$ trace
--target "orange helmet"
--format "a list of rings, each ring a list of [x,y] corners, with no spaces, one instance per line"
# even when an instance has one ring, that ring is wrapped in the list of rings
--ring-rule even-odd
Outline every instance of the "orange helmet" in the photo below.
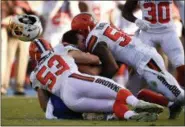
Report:
[[[46,55],[51,51],[53,51],[53,49],[50,43],[43,39],[36,39],[32,42],[31,43],[29,47],[29,53],[31,60],[38,61]]]
[[[87,13],[85,12],[86,13],[82,12],[84,13],[81,13],[75,16],[72,21],[71,24],[72,31],[73,30],[77,30],[82,34],[86,36],[88,35],[90,31],[94,28],[96,24],[96,20],[95,19],[92,15],[93,14]]]

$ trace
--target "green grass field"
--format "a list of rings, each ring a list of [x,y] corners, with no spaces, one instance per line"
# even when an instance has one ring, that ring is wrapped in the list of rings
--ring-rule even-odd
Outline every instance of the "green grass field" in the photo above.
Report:
[[[36,126],[46,125],[51,126],[63,125],[63,126],[67,125],[76,126],[82,126],[86,125],[93,126],[107,126],[105,125],[112,126],[127,126],[131,125],[136,126],[144,125],[148,126],[148,125],[152,126],[159,125],[157,126],[164,125],[168,125],[172,126],[176,125],[181,126],[185,125],[184,122],[184,111],[182,112],[180,117],[176,120],[168,120],[168,112],[167,108],[159,117],[159,118],[160,119],[155,122],[144,122],[124,121],[95,121],[75,120],[45,120],[44,114],[40,108],[38,103],[37,98],[31,97],[2,97],[1,102],[1,125],[4,126],[27,126],[31,125]]]

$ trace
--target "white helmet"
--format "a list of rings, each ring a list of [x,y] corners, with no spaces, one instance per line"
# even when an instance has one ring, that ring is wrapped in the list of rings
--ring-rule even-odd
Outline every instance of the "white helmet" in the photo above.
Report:
[[[23,14],[25,15],[17,15],[12,18],[12,20],[10,20],[9,28],[11,32],[13,35],[14,36],[23,41],[33,41],[33,40],[41,35],[43,30],[42,27],[41,23],[38,17],[34,15],[29,15]]]

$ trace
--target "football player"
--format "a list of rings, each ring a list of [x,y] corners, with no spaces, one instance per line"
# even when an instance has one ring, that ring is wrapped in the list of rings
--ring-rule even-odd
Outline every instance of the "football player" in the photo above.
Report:
[[[151,46],[155,46],[158,44],[160,44],[163,50],[166,54],[171,62],[174,68],[176,68],[177,75],[176,78],[180,85],[183,86],[185,85],[184,82],[185,71],[184,60],[184,50],[181,42],[176,32],[174,23],[172,17],[172,4],[173,0],[159,0],[161,1],[155,0],[145,0],[141,1],[137,0],[131,1],[132,0],[127,0],[124,7],[122,11],[122,16],[128,20],[134,23],[138,26],[141,31],[139,35],[139,37],[142,41],[143,42]],[[174,3],[178,6],[181,17],[181,19],[184,24],[184,1],[178,0],[174,0]],[[143,19],[139,19],[137,18],[133,15],[133,11],[137,8],[137,4],[139,4],[142,11],[143,17]]]
[[[121,119],[132,119],[136,120],[141,119],[156,120],[156,113],[144,113],[143,112],[153,112],[160,113],[163,109],[161,106],[141,101],[134,97],[131,92],[113,81],[109,79],[98,76],[94,76],[80,73],[72,57],[77,54],[67,53],[63,48],[63,46],[58,46],[53,49],[49,43],[44,40],[40,39],[35,39],[30,45],[30,49],[29,51],[31,59],[37,61],[37,66],[31,74],[30,79],[32,83],[33,88],[38,89],[44,89],[61,98],[68,108],[76,112],[114,112],[117,117]],[[134,107],[135,107],[135,111],[130,110],[127,108],[126,103]],[[99,59],[93,62],[93,65],[99,65],[100,63]],[[89,61],[85,61],[85,62],[89,64]],[[138,113],[134,112],[137,111],[142,113]]]
[[[82,119],[82,113],[78,113],[71,110],[67,107],[61,99],[53,94],[50,93],[45,90],[41,89],[38,89],[37,91],[38,97],[40,104],[41,107],[45,113],[46,118],[49,119],[56,119],[54,118],[63,119]],[[89,62],[89,65],[85,65],[87,64],[86,61],[89,61],[93,62],[94,61],[98,59],[97,57],[88,53],[83,53],[78,50],[74,45],[67,43],[68,41],[73,42],[73,41],[75,42],[79,40],[76,35],[74,38],[71,38],[71,32],[66,32],[63,36],[63,37],[62,41],[65,47],[64,47],[68,52],[72,52],[78,55],[73,55],[76,64],[78,64],[78,70],[81,72],[93,75],[99,75],[101,69],[100,66],[95,67],[91,65],[91,63]],[[84,119],[97,120],[105,119],[106,121],[107,115],[105,114],[95,114],[97,115],[88,114],[84,113],[83,116]],[[83,62],[84,60],[85,62],[84,64]],[[82,56],[82,57],[80,57],[78,56]],[[87,56],[85,57],[83,57],[83,56]],[[91,115],[91,117],[88,116]],[[83,58],[83,61],[82,60]]]
[[[113,58],[117,61],[122,62],[134,68],[140,76],[144,77],[144,78],[152,89],[156,91],[161,93],[171,101],[179,108],[175,108],[180,110],[182,105],[184,105],[184,92],[179,85],[175,79],[165,68],[164,63],[162,58],[155,49],[143,43],[136,37],[132,38],[127,35],[122,31],[107,23],[97,23],[94,18],[90,13],[81,13],[74,17],[72,21],[71,26],[73,30],[78,30],[86,39],[85,45],[87,50],[92,53],[98,56],[104,65],[106,66],[106,62],[102,59],[106,59],[101,55],[106,53],[110,55],[111,53]],[[105,68],[104,73],[108,72]]]

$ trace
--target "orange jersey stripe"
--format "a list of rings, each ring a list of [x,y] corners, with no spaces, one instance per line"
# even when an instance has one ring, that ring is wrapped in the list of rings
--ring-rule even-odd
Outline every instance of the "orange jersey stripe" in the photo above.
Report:
[[[73,77],[74,78],[83,80],[92,82],[96,79],[94,77],[90,77],[81,75],[79,74],[74,73],[72,74],[68,77]]]
[[[127,65],[123,64],[122,64],[116,74],[116,75],[120,75],[118,76],[123,75],[124,75],[126,70],[127,69],[128,69]]]

